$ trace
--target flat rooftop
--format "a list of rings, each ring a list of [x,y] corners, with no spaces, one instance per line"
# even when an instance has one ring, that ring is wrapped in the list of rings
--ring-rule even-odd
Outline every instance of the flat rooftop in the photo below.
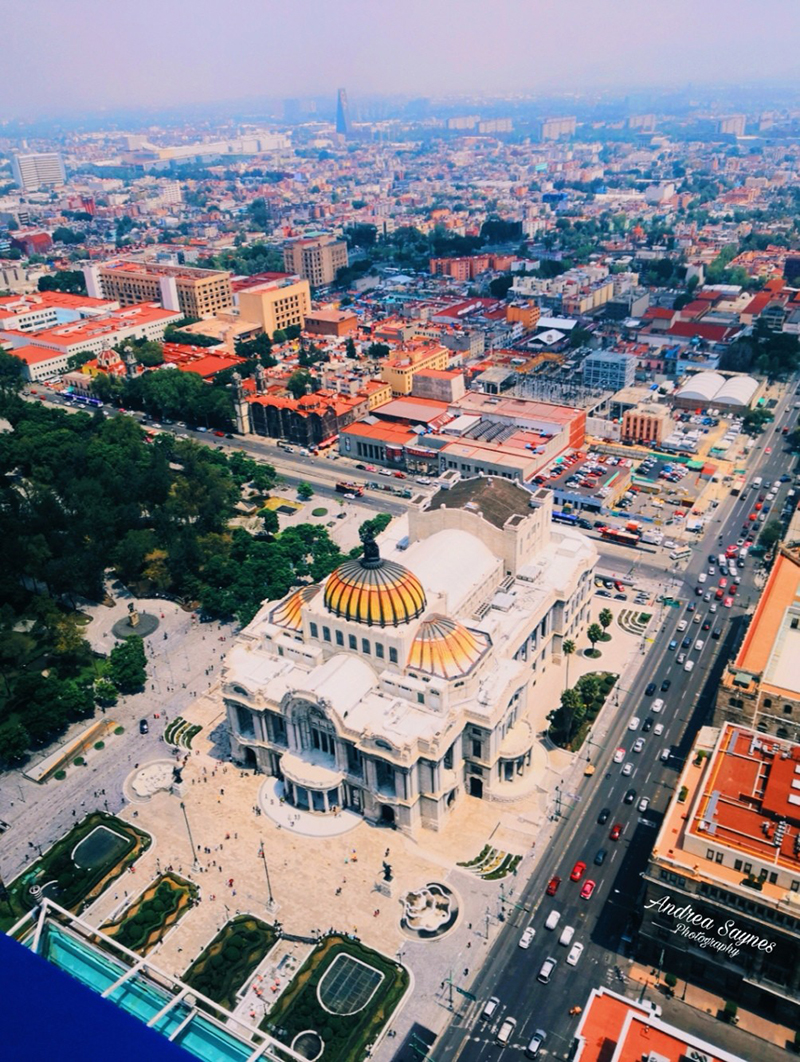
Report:
[[[494,526],[502,529],[508,520],[515,515],[527,516],[530,512],[531,493],[518,485],[501,477],[486,476],[460,480],[447,490],[441,489],[432,496],[428,507],[432,510],[444,507],[449,509],[464,508],[470,503],[481,512],[485,519]]]
[[[176,279],[197,280],[208,278],[217,278],[230,276],[227,271],[206,269],[186,266],[179,266],[150,262],[140,262],[132,260],[120,260],[101,263],[99,267],[103,272],[109,272],[172,277]]]
[[[749,673],[762,676],[762,685],[769,685],[779,694],[781,690],[793,697],[800,697],[800,668],[796,665],[800,656],[800,626],[794,628],[791,623],[800,617],[800,557],[795,553],[780,549],[733,667]]]
[[[522,420],[531,419],[559,426],[565,426],[584,412],[576,407],[558,405],[526,399],[501,397],[470,391],[452,405],[453,409],[463,413],[477,413],[481,415],[494,414],[512,419],[517,418]]]

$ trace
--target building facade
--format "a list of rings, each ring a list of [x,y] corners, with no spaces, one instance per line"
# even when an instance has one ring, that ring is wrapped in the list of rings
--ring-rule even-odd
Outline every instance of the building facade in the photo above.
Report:
[[[122,306],[157,301],[166,309],[179,310],[187,317],[204,318],[228,309],[233,305],[230,276],[226,271],[167,265],[128,259],[118,260],[85,266],[83,270],[89,296],[96,298],[116,299]]]
[[[800,773],[800,746],[729,722],[720,728],[702,728],[681,775],[643,877],[642,919],[638,942],[639,958],[677,976],[702,985],[729,1000],[738,1001],[777,1020],[796,1025],[800,1012],[800,798],[796,783]]]
[[[587,621],[596,553],[592,544],[572,529],[550,529],[550,497],[544,490],[536,496],[508,482],[478,479],[462,487],[458,507],[433,506],[409,512],[408,535],[378,544],[366,539],[362,557],[342,563],[323,583],[299,587],[281,601],[267,603],[237,639],[222,668],[222,691],[234,758],[277,778],[283,799],[303,810],[326,815],[348,808],[373,823],[391,825],[412,834],[423,828],[439,829],[463,798],[502,799],[513,783],[527,777],[533,786],[531,751],[536,738],[527,714],[532,688],[566,637],[573,637]]]
[[[63,158],[59,153],[43,153],[17,154],[12,156],[12,172],[14,180],[20,188],[26,191],[34,191],[40,188],[55,187],[66,183],[66,176]]]
[[[284,247],[284,263],[286,271],[307,280],[314,288],[334,283],[339,270],[348,266],[348,253],[346,241],[328,235],[311,238],[300,238],[289,241]]]
[[[582,368],[583,374],[583,382],[585,386],[605,390],[617,391],[634,383],[636,368],[636,359],[626,354],[608,351],[597,351],[587,356],[584,360]]]
[[[306,317],[311,309],[311,300],[309,282],[295,275],[283,274],[276,274],[252,286],[244,286],[239,288],[237,296],[241,316],[248,321],[258,322],[262,327],[264,332],[271,337],[276,330],[284,330],[291,326],[304,327]]]
[[[622,418],[621,439],[647,445],[654,444],[660,444],[669,433],[671,425],[671,418],[668,410],[660,406],[640,406],[625,411]]]

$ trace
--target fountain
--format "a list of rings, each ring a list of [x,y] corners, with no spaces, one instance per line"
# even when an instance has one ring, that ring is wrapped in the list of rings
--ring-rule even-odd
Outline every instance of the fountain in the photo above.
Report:
[[[408,936],[421,940],[439,938],[453,928],[458,916],[459,906],[455,894],[446,886],[439,883],[429,883],[421,888],[407,893],[402,899],[403,913],[401,920],[401,927]]]

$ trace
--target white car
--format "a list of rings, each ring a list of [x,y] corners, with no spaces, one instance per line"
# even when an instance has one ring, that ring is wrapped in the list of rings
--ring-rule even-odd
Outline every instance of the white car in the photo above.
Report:
[[[628,762],[623,766],[622,772],[622,776],[630,776],[633,772],[634,768],[632,763]]]
[[[706,582],[708,577],[706,573],[705,572],[701,572],[698,576],[698,581],[701,585],[702,584]]]
[[[613,762],[618,764],[623,762],[625,758],[626,752],[625,748],[619,747],[615,752],[613,758]]]
[[[642,797],[638,804],[638,809],[640,813],[646,811],[649,806],[649,798],[645,797]]]
[[[645,743],[644,738],[640,737],[634,743],[632,749],[633,753],[641,753],[644,747]]]
[[[718,606],[716,602],[714,602],[709,605],[709,612],[713,614],[717,612]]]
[[[697,639],[695,643],[694,647],[696,651],[701,652],[704,647],[704,639]]]
[[[664,705],[664,701],[663,698],[657,698],[653,703],[651,707],[652,712],[656,714],[660,713],[663,709]]]
[[[628,725],[628,729],[631,731],[635,731],[639,728],[640,722],[639,717],[632,717]]]
[[[685,631],[688,625],[688,621],[686,619],[682,619],[677,625],[676,629],[679,633]]]
[[[664,729],[664,725],[660,723],[655,725],[653,732],[655,736],[659,736],[663,733]]]
[[[578,942],[573,945],[566,959],[566,963],[572,966],[576,966],[581,957],[584,949],[584,945]]]
[[[564,946],[568,946],[571,944],[575,931],[574,927],[570,926],[565,926],[562,931],[559,939],[559,943]]]
[[[518,946],[523,949],[528,949],[535,936],[536,931],[533,926],[528,926],[524,931],[519,941]]]
[[[679,665],[684,663],[686,659],[686,654],[684,653],[680,653],[677,658],[677,662]]]

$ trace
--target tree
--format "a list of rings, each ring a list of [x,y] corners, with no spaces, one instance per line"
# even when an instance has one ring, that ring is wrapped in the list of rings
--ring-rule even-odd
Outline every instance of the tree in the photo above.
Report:
[[[79,244],[84,242],[84,238],[83,234],[78,233],[70,228],[61,226],[53,230],[52,238],[55,242],[67,244]]]
[[[489,283],[489,289],[492,296],[498,299],[504,299],[509,291],[513,287],[514,278],[512,274],[506,274],[495,278]]]
[[[0,393],[6,395],[18,392],[23,387],[23,362],[17,357],[0,349]]]
[[[568,747],[579,725],[578,720],[583,706],[579,693],[574,689],[565,689],[561,694],[559,707],[548,715],[553,740],[563,747]]]
[[[747,410],[742,421],[742,430],[751,437],[755,437],[762,433],[766,425],[771,422],[774,418],[773,414],[768,410],[762,407],[759,407]]]
[[[592,647],[590,655],[594,657],[600,655],[598,650],[595,649],[596,642],[602,639],[603,633],[603,629],[597,622],[589,625],[587,632],[587,636],[591,643]]]
[[[70,294],[78,294],[87,295],[84,273],[80,270],[59,270],[52,274],[46,274],[39,278],[38,287],[39,292],[58,291]]]
[[[144,686],[146,679],[146,659],[142,637],[130,636],[112,649],[109,659],[108,677],[121,692],[127,694],[139,692]]]
[[[565,639],[562,643],[562,652],[566,659],[566,675],[565,688],[569,687],[569,657],[574,654],[576,650],[576,643],[570,639]]]
[[[366,352],[368,356],[375,359],[387,357],[390,353],[390,348],[387,344],[379,343],[372,343],[368,348]]]
[[[297,491],[298,496],[303,500],[308,500],[315,494],[314,489],[310,483],[304,481],[298,484]]]
[[[606,607],[600,611],[598,618],[600,624],[603,629],[604,635],[603,640],[607,640],[611,637],[606,633],[608,628],[613,623],[613,614],[610,609]]]
[[[30,743],[30,737],[24,726],[20,722],[9,719],[0,724],[0,758],[6,766],[12,766],[24,760]]]
[[[307,388],[313,391],[313,380],[310,374],[306,370],[298,369],[290,375],[286,383],[286,388],[296,400],[305,395]]]
[[[279,519],[277,514],[273,509],[265,508],[260,513],[262,520],[264,533],[275,536],[279,531]]]
[[[353,337],[349,336],[347,339],[345,349],[346,357],[353,359],[356,359],[358,355],[357,354],[355,343]]]
[[[117,690],[114,683],[104,678],[96,679],[94,686],[94,695],[96,703],[104,708],[112,706],[116,704],[118,700]]]
[[[763,528],[759,537],[759,542],[768,550],[773,548],[783,539],[783,529],[779,520],[770,520]]]
[[[590,341],[592,334],[586,329],[576,327],[570,332],[568,344],[571,350],[579,347],[584,346]]]

